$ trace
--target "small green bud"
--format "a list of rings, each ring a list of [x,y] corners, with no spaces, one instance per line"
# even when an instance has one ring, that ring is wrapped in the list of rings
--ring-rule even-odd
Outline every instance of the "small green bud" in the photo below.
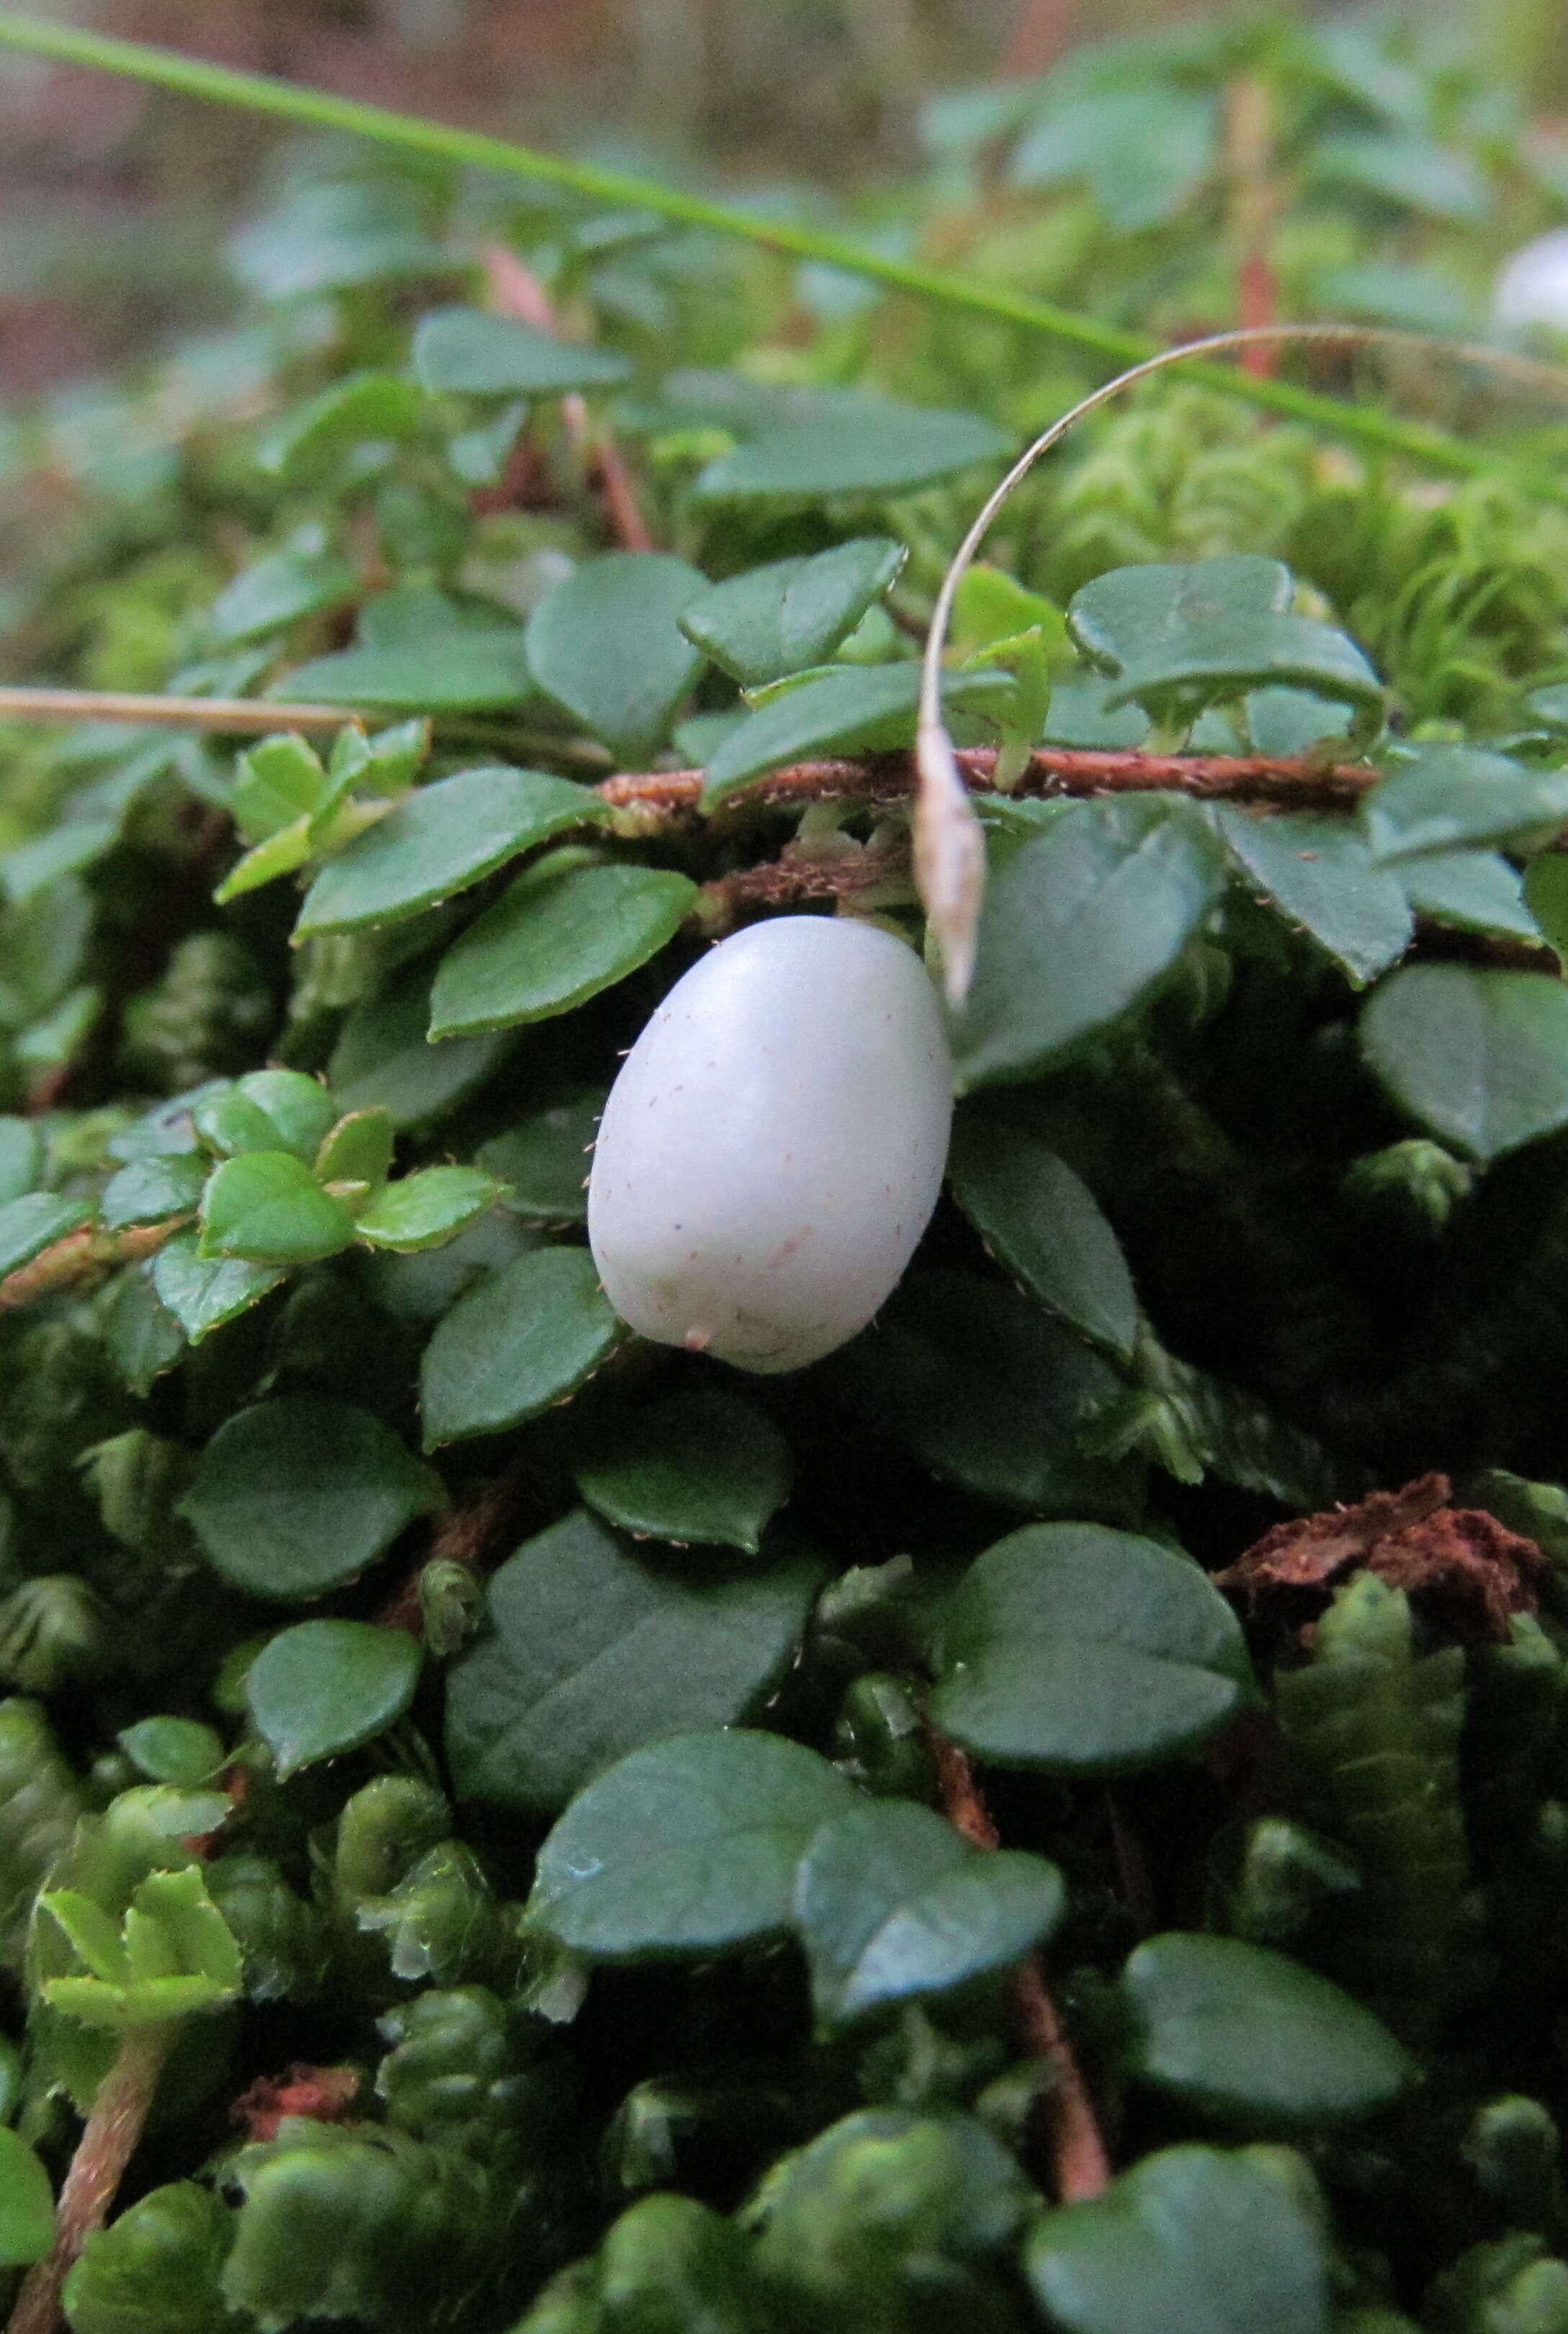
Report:
[[[139,1427],[90,1447],[79,1462],[98,1506],[101,1520],[111,1537],[155,1563],[171,1567],[188,1561],[195,1552],[191,1530],[176,1510],[195,1473],[196,1455],[181,1445]]]
[[[693,2198],[670,2193],[644,2198],[620,2217],[605,2237],[599,2258],[599,2296],[605,2334],[761,2334],[765,2321],[754,2281],[750,2245],[733,2222]]]
[[[1474,1188],[1475,1170],[1429,1138],[1410,1138],[1357,1159],[1346,1169],[1340,1186],[1348,1203],[1368,1221],[1411,1239],[1434,1241],[1443,1236],[1454,1214]]]
[[[1507,2095],[1488,2101],[1477,2110],[1461,2145],[1461,2153],[1486,2194],[1499,2206],[1510,2223],[1530,2231],[1552,2227],[1563,2206],[1558,2171],[1560,2136],[1552,2114],[1538,2100],[1520,2095]]]
[[[444,1660],[456,1653],[478,1626],[485,1609],[484,1585],[472,1567],[448,1558],[438,1558],[424,1565],[418,1577],[419,1609],[425,1641],[434,1657]]]
[[[26,1580],[0,1604],[0,1680],[28,1693],[48,1695],[102,1675],[112,1664],[112,1624],[104,1606],[84,1581],[73,1574],[59,1574]]]
[[[936,1792],[936,1761],[923,1728],[918,1702],[905,1681],[887,1672],[869,1672],[854,1680],[846,1693],[832,1734],[832,1755],[852,1779],[873,1793],[930,1800]]]
[[[1282,1945],[1305,1930],[1327,1903],[1355,1891],[1361,1881],[1355,1863],[1331,1842],[1284,1817],[1265,1817],[1246,1827],[1237,1866],[1227,1891],[1226,1910],[1228,1926],[1236,1935],[1256,1944]]]

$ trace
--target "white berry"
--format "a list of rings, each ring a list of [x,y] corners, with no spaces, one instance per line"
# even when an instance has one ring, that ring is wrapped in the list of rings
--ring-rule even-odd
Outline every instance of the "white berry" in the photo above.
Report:
[[[1514,253],[1500,270],[1495,285],[1493,304],[1496,322],[1505,328],[1518,330],[1538,324],[1568,333],[1568,229],[1558,229],[1530,241]]]
[[[745,1369],[770,1374],[800,1368],[834,1349],[868,1323],[897,1284],[934,1209],[944,1169],[951,1115],[949,1053],[935,990],[917,955],[890,933],[866,923],[803,915],[756,924],[717,945],[676,985],[632,1048],[610,1094],[596,1144],[589,1189],[589,1239],[609,1299],[645,1337],[707,1352]]]

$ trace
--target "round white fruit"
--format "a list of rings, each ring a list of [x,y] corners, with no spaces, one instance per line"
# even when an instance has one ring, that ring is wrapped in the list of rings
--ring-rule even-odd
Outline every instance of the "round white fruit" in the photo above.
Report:
[[[1507,329],[1523,330],[1532,325],[1544,325],[1568,333],[1568,229],[1557,229],[1534,239],[1515,252],[1500,270],[1494,288],[1493,307],[1496,323]]]
[[[611,1303],[645,1337],[709,1353],[749,1371],[774,1373],[801,1368],[835,1348],[870,1321],[898,1282],[934,1209],[944,1169],[951,1117],[950,1060],[936,991],[916,954],[890,932],[861,922],[802,915],[757,924],[718,944],[677,984],[632,1048],[609,1096],[594,1152],[587,1205],[591,1247]]]

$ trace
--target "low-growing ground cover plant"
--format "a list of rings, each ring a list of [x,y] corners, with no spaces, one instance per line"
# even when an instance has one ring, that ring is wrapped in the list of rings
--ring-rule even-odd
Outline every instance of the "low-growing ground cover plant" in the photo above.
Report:
[[[933,105],[923,175],[876,204],[925,252],[896,291],[813,231],[729,236],[675,208],[449,163],[436,132],[293,149],[232,248],[245,319],[147,371],[19,415],[1,519],[14,567],[0,806],[0,2243],[19,2334],[248,2334],[320,2322],[482,2334],[1556,2334],[1568,2327],[1563,1983],[1568,1945],[1568,492],[1549,383],[1474,354],[1506,255],[1562,219],[1568,161],[1458,50],[1394,20],[1189,31]],[[943,1004],[910,841],[919,653],[953,551],[1000,469],[1118,360],[1240,315],[1446,331],[1443,342],[1321,345],[1152,381],[1089,420],[1019,486],[954,597],[942,699],[987,858],[971,979]]]

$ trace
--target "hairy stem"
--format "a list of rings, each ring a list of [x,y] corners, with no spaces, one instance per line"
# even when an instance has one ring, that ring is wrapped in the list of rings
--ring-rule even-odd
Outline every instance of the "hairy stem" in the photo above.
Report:
[[[1047,1985],[1041,1956],[1035,1953],[1022,1963],[1014,1981],[1015,2012],[1022,2037],[1047,2071],[1048,2082],[1037,2107],[1051,2163],[1053,2186],[1063,2204],[1082,2201],[1101,2194],[1111,2177],[1111,2163],[1089,2093],[1061,2016]],[[999,1837],[967,1752],[934,1729],[927,1730],[937,1761],[943,1810],[955,1828],[976,1846],[990,1851],[999,1847]]]
[[[756,216],[655,181],[544,153],[492,135],[456,128],[71,24],[0,12],[0,44],[120,75],[209,101],[438,157],[456,165],[563,186],[616,207],[643,207],[669,219],[734,236],[786,257],[816,261],[883,284],[928,304],[1009,321],[1119,368],[1141,362],[1156,352],[1144,335],[1028,295],[864,248],[854,238],[784,219]],[[1256,407],[1315,425],[1341,439],[1411,458],[1448,476],[1494,475],[1515,468],[1481,445],[1364,405],[1352,404],[1278,380],[1259,380],[1221,362],[1194,364],[1192,377]],[[1555,498],[1561,485],[1545,473],[1537,485]]]
[[[0,1280],[0,1311],[13,1309],[98,1278],[112,1269],[151,1255],[190,1219],[184,1217],[111,1232],[89,1225],[63,1237]]]
[[[60,2321],[60,2298],[64,2281],[86,2238],[104,2224],[125,2171],[140,2138],[175,2030],[168,2024],[133,2026],[123,2037],[116,2059],[99,2087],[57,2202],[55,2240],[49,2254],[28,2271],[8,2324],[7,2334],[54,2334]]]

